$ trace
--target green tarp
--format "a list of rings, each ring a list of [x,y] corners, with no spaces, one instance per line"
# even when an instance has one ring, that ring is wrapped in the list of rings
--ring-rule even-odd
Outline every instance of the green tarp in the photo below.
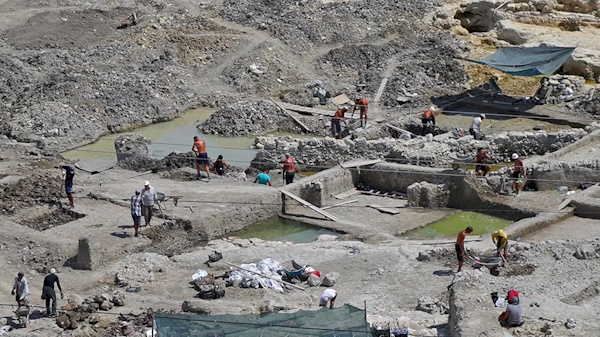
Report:
[[[501,47],[493,54],[481,60],[464,59],[472,62],[487,65],[510,75],[527,76],[533,76],[551,74],[558,70],[569,57],[576,48],[570,47]]]
[[[365,310],[346,304],[341,307],[332,309],[324,308],[317,310],[302,310],[292,313],[278,313],[238,315],[197,315],[158,313],[154,313],[154,324],[159,337],[214,336],[237,336],[241,337],[254,336],[282,336],[297,337],[314,336],[363,337],[372,336],[366,323]]]

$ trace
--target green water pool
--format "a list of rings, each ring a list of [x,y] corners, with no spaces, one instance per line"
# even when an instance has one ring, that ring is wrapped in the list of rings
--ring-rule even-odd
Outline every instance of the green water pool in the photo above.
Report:
[[[338,236],[342,234],[336,232],[315,226],[291,220],[284,219],[279,217],[275,217],[257,225],[248,228],[234,234],[235,236],[246,239],[255,238],[270,241],[289,241],[295,243],[307,243],[316,240],[318,236],[325,234]]]
[[[406,235],[411,238],[418,239],[441,237],[454,237],[462,230],[468,226],[472,226],[474,230],[470,235],[480,235],[494,232],[499,229],[502,229],[512,223],[512,221],[480,213],[468,211],[459,211],[439,221],[429,224],[424,227],[411,232]]]

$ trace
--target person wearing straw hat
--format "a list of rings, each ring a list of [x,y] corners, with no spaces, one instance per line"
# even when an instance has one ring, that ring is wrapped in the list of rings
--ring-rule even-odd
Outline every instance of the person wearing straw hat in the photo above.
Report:
[[[56,294],[54,288],[55,282],[61,294],[61,299],[65,298],[64,297],[58,276],[56,276],[56,271],[53,267],[49,274],[44,278],[43,287],[42,299],[45,299],[46,303],[46,315],[48,316],[53,315],[51,316],[56,316],[57,303],[56,298]],[[50,311],[50,302],[52,299],[52,311]]]

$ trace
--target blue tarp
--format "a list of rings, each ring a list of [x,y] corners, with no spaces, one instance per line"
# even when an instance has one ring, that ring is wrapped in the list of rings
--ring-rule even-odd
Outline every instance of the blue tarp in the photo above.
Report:
[[[471,62],[486,65],[511,75],[526,76],[532,76],[552,74],[561,67],[563,63],[567,60],[575,49],[574,47],[501,47],[493,54],[481,60],[464,59]]]

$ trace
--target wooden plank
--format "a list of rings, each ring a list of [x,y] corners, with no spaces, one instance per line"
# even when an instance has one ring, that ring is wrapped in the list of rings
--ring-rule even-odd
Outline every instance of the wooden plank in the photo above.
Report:
[[[569,205],[572,200],[572,198],[571,197],[567,197],[557,208],[557,211],[559,211],[563,209]]]
[[[420,243],[423,245],[435,245],[452,244],[456,244],[456,240],[454,240],[452,241],[433,242],[426,242]],[[479,242],[483,241],[483,238],[480,238],[476,239],[465,239],[464,242]]]
[[[381,194],[376,191],[371,191],[359,191],[360,194],[375,196],[385,197],[397,199],[405,199],[408,197],[404,194],[402,194],[398,195],[397,193],[391,194]]]
[[[381,82],[378,90],[373,101],[374,102],[378,102],[383,93],[384,90],[388,80],[387,78],[383,78],[382,82]]]
[[[350,102],[351,101],[349,97],[345,94],[342,94],[332,98],[332,103],[337,106],[340,105],[342,105]]]
[[[360,159],[356,160],[353,160],[345,162],[340,164],[341,167],[345,169],[350,168],[362,166],[371,165],[378,163],[382,161],[381,159]]]
[[[335,199],[344,199],[354,195],[360,194],[360,191],[355,188],[352,189],[334,196]]]
[[[131,176],[126,179],[129,179],[137,177],[148,174],[152,173],[151,169],[150,171],[146,171],[142,173]]]
[[[417,135],[411,132],[397,127],[391,124],[387,123],[385,125],[391,129],[393,130],[409,136],[412,138],[416,137]]]
[[[335,111],[328,110],[318,109],[301,106],[291,104],[283,102],[277,102],[277,105],[288,110],[293,111],[299,112],[307,114],[320,115],[333,116],[334,112]]]
[[[285,113],[296,123],[299,125],[304,132],[311,132],[309,128],[298,119],[294,116],[291,113],[281,106],[275,100],[271,99],[271,101],[275,104]]]
[[[250,270],[226,261],[222,261],[226,264],[235,268],[249,272],[258,275],[262,277],[267,278],[274,280],[278,282],[282,282],[284,284],[294,288],[299,289],[304,291],[305,289],[304,288],[288,282],[278,279]]]
[[[328,206],[322,207],[321,206],[321,210],[324,210],[332,208],[343,205],[356,202],[358,201],[358,199],[354,199],[352,200],[351,200],[343,202]]]
[[[392,208],[382,206],[377,204],[369,204],[371,205],[367,205],[367,207],[370,207],[375,209],[383,213],[385,213],[393,215],[400,213],[400,210]]]
[[[331,220],[337,222],[340,220],[334,216],[330,214],[311,204],[305,200],[289,192],[284,190],[280,190],[280,192],[299,202],[303,205],[326,217]]]

